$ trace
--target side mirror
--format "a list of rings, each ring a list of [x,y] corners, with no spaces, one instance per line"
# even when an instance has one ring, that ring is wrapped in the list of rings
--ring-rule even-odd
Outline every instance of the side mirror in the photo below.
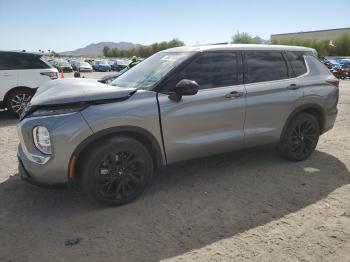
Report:
[[[177,101],[177,102],[181,100],[182,96],[188,96],[197,94],[198,90],[199,90],[199,86],[197,82],[193,80],[183,79],[176,84],[174,91],[175,92],[168,96],[172,100]]]

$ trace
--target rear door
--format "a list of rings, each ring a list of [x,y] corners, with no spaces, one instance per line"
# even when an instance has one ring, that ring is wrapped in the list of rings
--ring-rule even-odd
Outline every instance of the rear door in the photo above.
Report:
[[[18,80],[18,73],[15,67],[14,61],[13,59],[13,55],[8,53],[4,53],[0,52],[0,101],[4,101],[4,97],[7,92],[11,89],[17,86]]]
[[[245,143],[246,147],[276,142],[279,140],[282,129],[288,117],[298,103],[298,99],[303,96],[303,89],[301,88],[299,79],[292,70],[287,61],[285,52],[281,51],[267,50],[259,50],[255,51],[244,51],[245,69],[245,85],[247,92],[247,100],[246,119],[244,128],[245,134]],[[300,73],[303,70],[299,69]],[[306,71],[306,67],[303,69]]]
[[[164,142],[168,163],[229,151],[243,147],[243,128],[245,109],[245,91],[241,75],[241,54],[238,52],[204,52],[187,66],[173,77],[166,85],[158,96]],[[170,100],[167,93],[182,79],[187,79],[194,80],[199,84],[200,90],[196,95],[190,96],[183,96],[181,101],[177,102]]]

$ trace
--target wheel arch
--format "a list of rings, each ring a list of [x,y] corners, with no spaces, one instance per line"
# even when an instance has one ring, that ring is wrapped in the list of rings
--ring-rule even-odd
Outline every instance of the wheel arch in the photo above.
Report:
[[[6,107],[7,107],[8,98],[11,93],[16,91],[19,90],[26,90],[30,91],[34,93],[36,92],[37,88],[32,88],[25,86],[17,86],[15,87],[14,87],[7,91],[5,95],[3,100],[5,108]]]
[[[314,116],[318,121],[320,125],[320,133],[322,134],[324,129],[325,121],[325,114],[324,110],[320,105],[316,104],[305,104],[294,109],[290,115],[288,117],[283,127],[280,138],[282,138],[284,135],[289,124],[298,114],[303,113],[308,113]]]
[[[106,129],[93,134],[78,145],[78,146],[74,151],[70,158],[69,164],[68,173],[69,182],[75,184],[79,183],[81,176],[80,172],[82,165],[82,161],[88,152],[90,150],[96,145],[101,142],[109,138],[117,136],[125,136],[130,137],[135,139],[144,145],[149,152],[152,158],[155,169],[159,169],[166,164],[166,160],[163,161],[163,157],[161,145],[158,143],[156,138],[148,131],[144,129],[139,127],[129,126],[125,126],[121,127],[115,127]]]

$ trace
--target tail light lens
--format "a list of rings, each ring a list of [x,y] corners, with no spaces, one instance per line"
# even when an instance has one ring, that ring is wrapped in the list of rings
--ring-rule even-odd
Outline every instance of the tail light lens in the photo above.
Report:
[[[339,79],[329,79],[331,80],[326,80],[326,82],[333,85],[337,87],[339,87]]]
[[[58,79],[58,73],[56,72],[42,72],[39,74],[47,76],[51,79]]]

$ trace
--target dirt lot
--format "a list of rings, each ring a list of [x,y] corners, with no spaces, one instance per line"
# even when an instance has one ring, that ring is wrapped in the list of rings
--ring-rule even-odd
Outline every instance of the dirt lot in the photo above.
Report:
[[[21,181],[17,174],[16,146],[18,142],[15,128],[16,122],[4,112],[0,113],[0,261],[281,261],[350,261],[350,81],[343,81],[341,87],[340,112],[334,129],[321,137],[317,150],[306,162],[292,163],[280,158],[271,147],[267,147],[194,161],[164,170],[140,199],[132,204],[117,208],[106,208],[87,200],[83,194],[71,189],[50,190],[38,188]]]

